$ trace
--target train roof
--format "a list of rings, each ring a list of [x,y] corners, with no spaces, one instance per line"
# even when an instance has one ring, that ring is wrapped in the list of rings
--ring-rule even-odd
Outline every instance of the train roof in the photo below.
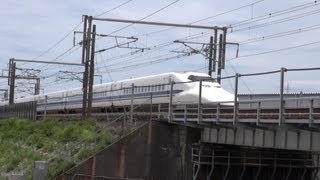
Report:
[[[205,76],[209,77],[210,76],[204,73],[195,72],[189,71],[181,71],[179,72],[170,72],[159,74],[152,75],[146,76],[144,76],[133,78],[121,80],[107,83],[105,84],[114,83],[130,81],[139,80],[150,78],[165,77],[171,76],[174,76],[178,78],[183,78],[184,80],[188,78],[191,75],[201,76]]]

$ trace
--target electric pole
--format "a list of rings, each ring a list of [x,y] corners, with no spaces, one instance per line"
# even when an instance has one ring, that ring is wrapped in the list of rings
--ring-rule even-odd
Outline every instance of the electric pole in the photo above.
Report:
[[[209,62],[208,71],[208,75],[211,77],[212,76],[213,66],[215,59],[213,59],[213,38],[211,35],[210,39],[209,52]]]
[[[11,59],[10,58],[9,67],[9,73],[8,84],[10,88],[9,89],[9,104],[13,104],[14,102],[14,96],[15,82],[16,74],[15,76],[16,70],[16,63]]]
[[[49,64],[68,65],[79,66],[83,66],[82,64],[72,63],[55,62],[49,61],[28,60],[22,59],[17,59],[11,58],[9,61],[9,69],[8,76],[0,76],[0,78],[8,78],[9,92],[9,104],[13,104],[14,102],[15,83],[16,79],[33,79],[37,80],[37,84],[35,88],[35,94],[39,94],[40,88],[40,78],[35,76],[17,76],[16,73],[16,62],[25,62],[32,63]]]
[[[82,114],[82,118],[86,117],[91,116],[92,101],[93,95],[94,69],[94,61],[95,47],[95,43],[96,25],[92,25],[92,16],[89,16],[85,15],[84,18],[84,26],[83,41],[82,58],[82,62],[85,66],[85,70],[83,76],[83,97]]]
[[[224,35],[220,34],[219,39],[219,47],[218,60],[217,65],[218,63],[217,70],[217,81],[220,85],[221,83],[221,72],[222,68],[223,54],[222,50],[223,46],[222,42],[223,36]]]

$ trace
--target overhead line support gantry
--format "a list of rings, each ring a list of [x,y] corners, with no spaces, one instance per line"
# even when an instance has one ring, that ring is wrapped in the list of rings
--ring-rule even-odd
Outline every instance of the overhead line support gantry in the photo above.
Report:
[[[209,61],[208,73],[211,77],[212,76],[212,72],[216,72],[216,68],[217,70],[217,79],[220,84],[221,82],[221,69],[225,69],[226,51],[226,46],[227,42],[226,39],[228,27],[208,26],[201,25],[183,24],[174,23],[158,22],[149,21],[133,20],[122,19],[106,18],[91,17],[91,20],[113,22],[125,23],[138,24],[149,25],[160,26],[177,27],[186,28],[201,29],[205,29],[214,30],[214,36],[211,38],[215,38],[210,42],[210,49],[211,47]],[[221,31],[220,38],[218,36],[219,31]],[[217,45],[218,37],[219,39],[219,45]],[[219,49],[219,51],[217,54],[217,49]],[[218,54],[218,58],[217,60],[217,56]],[[218,65],[215,64],[217,63]]]

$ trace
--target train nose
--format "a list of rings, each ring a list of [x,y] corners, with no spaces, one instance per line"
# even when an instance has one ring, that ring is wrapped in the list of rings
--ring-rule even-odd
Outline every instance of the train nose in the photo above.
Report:
[[[221,105],[228,106],[233,106],[234,104],[234,98],[235,98],[234,94],[231,93],[222,89],[220,89],[215,91],[211,91],[203,92],[202,99],[204,104],[205,103],[220,103]]]

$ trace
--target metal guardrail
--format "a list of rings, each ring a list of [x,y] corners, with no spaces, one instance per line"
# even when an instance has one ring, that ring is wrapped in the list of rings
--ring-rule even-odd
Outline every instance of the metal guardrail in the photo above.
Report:
[[[172,121],[189,122],[199,122],[230,123],[234,124],[241,123],[255,123],[257,126],[261,123],[268,123],[281,125],[282,124],[309,124],[310,127],[313,124],[320,124],[320,97],[315,97],[311,98],[289,98],[283,100],[283,106],[278,105],[280,104],[278,99],[255,100],[241,101],[236,102],[236,105],[232,106],[224,106],[220,104],[227,103],[235,103],[233,102],[222,102],[214,104],[213,103],[209,104],[188,105],[186,104],[176,105],[172,104]],[[291,101],[298,101],[296,100],[305,102],[305,106],[295,107],[291,106],[286,106]],[[245,108],[247,104],[251,104],[251,108]],[[275,106],[270,106],[271,103]],[[315,102],[319,102],[316,105]]]
[[[0,106],[0,119],[5,118],[15,117],[28,119],[32,119],[32,120],[36,119],[36,102],[27,102],[23,103],[18,103],[4,106]]]

